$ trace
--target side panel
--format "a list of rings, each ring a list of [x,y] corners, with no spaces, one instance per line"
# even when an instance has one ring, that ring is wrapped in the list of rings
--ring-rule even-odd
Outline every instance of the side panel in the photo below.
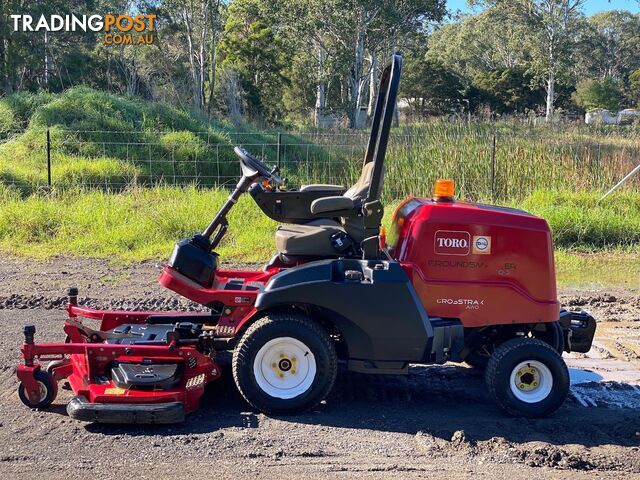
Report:
[[[364,360],[419,362],[430,356],[430,342],[433,335],[433,329],[426,313],[408,277],[399,263],[386,261],[338,260],[324,260],[282,272],[271,279],[264,292],[259,294],[255,305],[258,310],[264,310],[283,305],[301,304],[318,306],[336,313],[334,320],[346,343],[350,358]]]
[[[403,263],[426,310],[433,316],[460,319],[465,327],[484,326],[494,324],[530,323],[557,321],[559,315],[551,234],[545,221],[521,211],[462,202],[439,203],[424,199],[411,199],[399,207],[392,226],[391,245],[394,257]]]

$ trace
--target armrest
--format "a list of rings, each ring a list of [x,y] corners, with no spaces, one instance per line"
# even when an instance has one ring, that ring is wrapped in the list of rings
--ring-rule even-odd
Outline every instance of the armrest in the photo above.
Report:
[[[299,190],[300,192],[307,191],[326,191],[330,192],[335,191],[345,191],[346,189],[345,187],[337,185],[323,184],[313,184],[311,185],[303,185]]]
[[[336,196],[334,197],[325,197],[314,200],[311,204],[310,209],[313,214],[320,214],[330,212],[339,212],[345,210],[352,210],[354,207],[354,203],[351,198],[342,196]]]

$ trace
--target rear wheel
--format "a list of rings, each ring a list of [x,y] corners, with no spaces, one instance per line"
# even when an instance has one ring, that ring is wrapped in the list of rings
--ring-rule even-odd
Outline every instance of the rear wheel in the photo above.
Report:
[[[51,404],[55,399],[57,395],[57,384],[50,373],[40,370],[39,370],[33,375],[39,387],[39,393],[38,398],[32,401],[27,393],[24,384],[20,383],[18,389],[18,395],[23,404],[30,408],[45,408]]]
[[[540,417],[552,414],[564,403],[569,391],[569,374],[566,365],[557,351],[544,341],[532,338],[520,338],[510,340],[498,346],[489,361],[485,374],[485,379],[489,392],[498,405],[510,415],[524,417]]]
[[[294,413],[312,408],[325,398],[331,389],[335,380],[337,369],[337,358],[333,343],[323,328],[303,315],[292,313],[279,313],[260,319],[247,330],[234,350],[232,369],[235,382],[240,392],[249,404],[266,413]]]

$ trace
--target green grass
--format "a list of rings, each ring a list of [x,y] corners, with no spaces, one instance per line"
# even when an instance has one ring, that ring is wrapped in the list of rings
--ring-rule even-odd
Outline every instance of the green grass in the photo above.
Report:
[[[640,249],[636,248],[635,250],[624,250],[614,249],[588,253],[578,252],[564,249],[556,250],[555,256],[558,285],[570,287],[622,287],[640,289]]]
[[[176,241],[203,229],[227,197],[227,191],[198,189],[193,187],[158,187],[154,188],[134,188],[124,192],[112,193],[97,191],[70,190],[47,194],[33,194],[24,199],[16,189],[0,188],[0,251],[40,259],[56,256],[79,256],[111,259],[117,262],[129,262],[149,259],[162,260],[168,258]],[[612,197],[610,201],[596,206],[596,196],[579,193],[537,192],[521,202],[511,203],[547,219],[553,231],[557,253],[558,279],[561,284],[595,284],[638,285],[640,268],[640,194],[627,193]],[[277,223],[264,216],[250,197],[245,195],[230,214],[230,229],[218,251],[225,262],[265,262],[274,252],[274,233]],[[384,221],[388,224],[395,205],[389,203]]]
[[[23,200],[16,191],[5,190],[0,196],[0,249],[16,254],[43,259],[59,255],[72,255],[114,259],[118,261],[136,261],[146,259],[167,259],[176,241],[203,229],[228,196],[228,192],[217,190],[200,190],[190,187],[182,188],[158,187],[149,189],[140,188],[114,194],[97,191],[69,191],[47,195],[32,195]],[[245,196],[232,211],[229,220],[232,226],[218,252],[229,261],[257,262],[267,259],[273,252],[273,233],[277,224],[264,216],[249,196]]]
[[[20,93],[0,100],[0,182],[15,185],[26,195],[46,184],[46,130],[50,129],[52,174],[56,188],[73,188],[79,186],[122,188],[132,184],[152,183],[166,178],[177,179],[188,178],[192,181],[197,176],[210,176],[214,160],[210,154],[219,146],[225,147],[216,159],[224,159],[222,174],[235,175],[237,171],[236,160],[231,151],[232,143],[223,126],[196,118],[185,112],[163,103],[142,101],[118,96],[84,87],[74,87],[58,95]],[[216,174],[220,171],[216,164]]]
[[[580,192],[538,191],[522,201],[512,204],[546,219],[553,231],[556,246],[586,252],[610,248],[631,249],[640,245],[640,194],[631,192],[620,192],[612,195],[600,203],[596,203],[600,195]]]

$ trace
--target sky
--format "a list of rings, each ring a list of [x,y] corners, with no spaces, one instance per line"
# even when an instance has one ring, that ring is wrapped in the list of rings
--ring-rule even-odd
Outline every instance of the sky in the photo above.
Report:
[[[592,15],[601,11],[614,10],[627,10],[633,13],[640,13],[640,2],[633,0],[586,0],[584,10],[587,15]],[[458,10],[465,12],[471,12],[467,5],[467,0],[447,0],[447,4],[449,11],[454,12]]]

